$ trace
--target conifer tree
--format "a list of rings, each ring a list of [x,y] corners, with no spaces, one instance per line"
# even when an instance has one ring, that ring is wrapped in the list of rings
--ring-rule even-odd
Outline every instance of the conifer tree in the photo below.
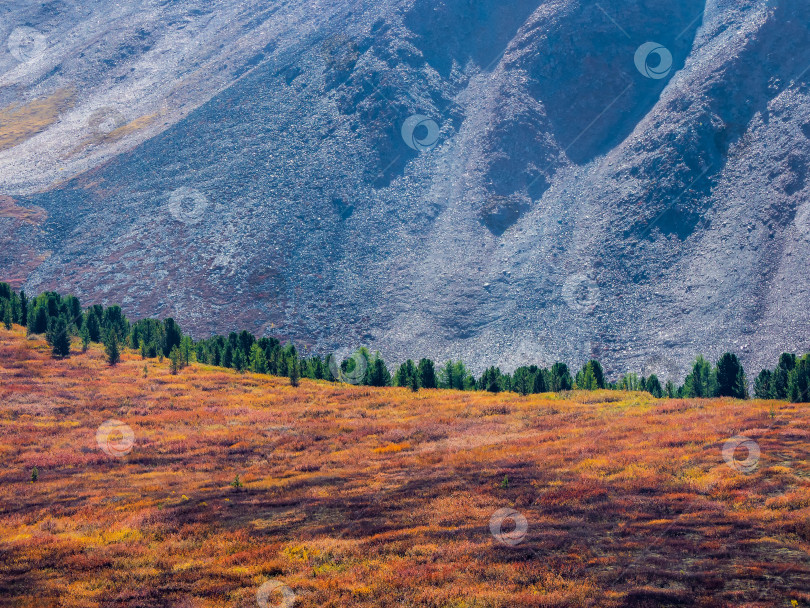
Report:
[[[771,398],[776,399],[783,400],[788,398],[788,378],[789,374],[796,365],[796,355],[789,353],[781,353],[777,366],[772,375],[771,382]]]
[[[87,326],[91,342],[97,343],[101,341],[101,327],[99,318],[94,310],[92,309],[87,312],[85,324]]]
[[[0,303],[2,303],[3,322],[6,330],[12,330],[12,312],[10,303],[3,299]]]
[[[29,300],[24,290],[20,290],[20,316],[17,322],[21,325],[26,325],[28,316],[28,304]]]
[[[790,372],[788,378],[788,389],[787,391],[789,400],[794,403],[805,403],[810,401],[810,355],[805,355],[796,361],[794,367]]]
[[[419,363],[417,369],[419,384],[422,388],[431,389],[437,388],[437,383],[434,363],[431,359],[422,358]]]
[[[701,354],[696,359],[693,365],[692,371],[685,380],[683,390],[683,396],[689,398],[703,398],[714,397],[716,390],[716,375],[709,363]]]
[[[59,317],[51,321],[49,332],[48,340],[52,347],[52,354],[54,358],[63,358],[69,356],[70,352],[70,338],[68,325],[64,317],[60,315]]]
[[[528,368],[524,367],[520,367],[514,371],[512,384],[515,391],[524,396],[525,396],[532,392],[534,380]]]
[[[557,392],[571,390],[573,386],[573,380],[566,364],[561,362],[556,362],[551,369],[551,384],[550,388],[552,392]]]
[[[247,367],[247,361],[246,357],[241,348],[236,348],[233,358],[233,368],[240,372],[244,372]]]
[[[646,384],[646,389],[653,397],[658,398],[663,398],[664,393],[659,380],[655,374],[651,374],[651,376],[647,379]]]
[[[42,334],[46,333],[48,328],[49,318],[47,306],[43,305],[37,305],[34,309],[29,321],[28,329],[30,334]]]
[[[228,344],[226,344],[222,355],[221,362],[221,366],[226,368],[230,368],[234,367],[234,351],[232,346],[229,342]]]
[[[291,386],[295,387],[299,387],[300,375],[300,362],[297,356],[290,358],[287,366],[289,370],[289,378]]]
[[[391,376],[379,352],[378,351],[371,361],[367,371],[365,384],[369,386],[379,387],[390,386],[391,382]]]
[[[770,399],[772,392],[771,388],[772,372],[766,369],[763,369],[754,381],[754,396],[758,399]]]
[[[266,355],[262,349],[258,344],[252,344],[250,352],[250,368],[253,373],[260,374],[267,374],[268,371]]]
[[[181,354],[181,360],[184,368],[192,363],[192,354],[194,350],[193,342],[190,336],[184,336],[181,340],[179,349]]]
[[[118,364],[120,360],[120,353],[118,339],[117,335],[115,331],[107,331],[104,337],[104,345],[108,363],[110,366],[114,366]]]
[[[172,349],[169,355],[170,363],[170,371],[172,375],[176,375],[182,366],[182,355],[180,349],[176,346],[172,348]]]
[[[90,338],[90,334],[86,323],[83,323],[79,333],[82,343],[82,352],[84,353],[88,351],[89,345],[91,341]]]
[[[165,356],[170,356],[171,351],[175,346],[179,347],[182,340],[182,332],[179,326],[173,318],[167,318],[164,322],[164,338],[163,351]]]
[[[545,369],[539,369],[534,366],[535,370],[533,377],[533,384],[532,393],[537,394],[548,392],[548,384],[546,379],[549,372]]]
[[[453,361],[447,361],[447,362],[440,372],[439,387],[447,389],[451,389],[455,388],[455,380],[454,376],[455,372],[455,367]]]
[[[729,353],[724,353],[718,361],[715,374],[716,378],[716,388],[712,396],[725,396],[743,399],[747,397],[747,382],[742,365],[736,355]]]

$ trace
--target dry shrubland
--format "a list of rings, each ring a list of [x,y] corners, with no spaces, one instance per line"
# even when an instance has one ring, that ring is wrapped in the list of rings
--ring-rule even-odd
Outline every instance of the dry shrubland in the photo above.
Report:
[[[169,366],[125,351],[118,367],[107,366],[100,346],[57,362],[42,339],[28,339],[17,326],[10,332],[0,328],[0,497],[0,604],[25,607],[158,606],[203,607],[257,606],[257,592],[268,579],[286,584],[301,607],[402,606],[449,607],[610,606],[810,606],[810,465],[807,460],[810,416],[807,406],[772,401],[656,400],[646,394],[609,392],[521,395],[356,387],[304,380],[294,389],[287,380],[195,365],[171,376]],[[132,430],[134,443],[120,454],[100,448],[96,430],[108,420],[119,420]],[[526,518],[525,536],[519,536],[514,518],[491,531],[492,514],[508,507]],[[733,462],[723,445],[737,435],[748,437],[760,453],[739,454]],[[266,606],[281,605],[283,597],[275,590]]]

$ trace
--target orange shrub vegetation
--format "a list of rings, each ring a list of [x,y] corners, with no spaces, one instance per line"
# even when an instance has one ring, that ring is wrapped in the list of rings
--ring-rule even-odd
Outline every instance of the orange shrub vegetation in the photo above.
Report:
[[[267,580],[287,586],[266,592],[267,606],[280,605],[285,597],[304,607],[401,606],[449,607],[612,606],[810,606],[810,467],[807,460],[810,416],[807,406],[775,402],[720,400],[656,400],[648,395],[609,392],[519,395],[355,387],[303,380],[296,389],[286,380],[193,365],[172,377],[167,366],[126,351],[116,369],[107,366],[99,346],[60,362],[50,359],[46,343],[0,327],[0,498],[0,605],[22,606],[257,607],[257,594]],[[730,457],[726,442],[736,436],[748,436],[750,453],[740,448]],[[110,420],[120,421],[106,444],[97,440],[98,427]]]

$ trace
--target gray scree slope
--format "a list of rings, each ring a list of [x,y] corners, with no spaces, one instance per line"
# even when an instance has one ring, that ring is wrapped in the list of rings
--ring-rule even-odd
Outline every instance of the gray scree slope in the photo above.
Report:
[[[729,349],[741,355],[750,375],[786,350],[809,350],[810,220],[807,173],[810,151],[810,5],[805,1],[534,0],[244,1],[56,1],[6,3],[0,11],[0,137],[0,221],[4,235],[0,263],[25,289],[74,292],[86,302],[122,303],[130,316],[173,316],[197,337],[238,328],[290,338],[320,352],[368,345],[393,362],[418,356],[463,358],[473,369],[599,357],[612,372],[631,370],[679,380],[696,353],[714,357]],[[655,52],[636,68],[635,52],[646,42],[658,42],[673,57],[670,70]],[[413,114],[425,116],[409,143],[401,129]]]

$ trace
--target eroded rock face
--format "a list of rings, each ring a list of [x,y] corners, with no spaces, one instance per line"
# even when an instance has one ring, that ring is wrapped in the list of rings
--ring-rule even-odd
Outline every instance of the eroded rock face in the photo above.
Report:
[[[107,2],[66,1],[4,4],[0,29],[0,195],[10,197],[0,210],[10,277],[31,291],[50,288],[74,292],[88,302],[122,302],[130,315],[172,315],[197,336],[239,328],[292,338],[319,352],[366,344],[394,362],[407,356],[462,357],[475,369],[563,359],[574,365],[596,355],[613,371],[633,370],[678,379],[696,353],[739,352],[751,373],[773,364],[781,350],[810,350],[807,254],[810,242],[807,172],[810,153],[810,7],[805,1],[533,1],[495,2],[405,0],[388,2]]]

